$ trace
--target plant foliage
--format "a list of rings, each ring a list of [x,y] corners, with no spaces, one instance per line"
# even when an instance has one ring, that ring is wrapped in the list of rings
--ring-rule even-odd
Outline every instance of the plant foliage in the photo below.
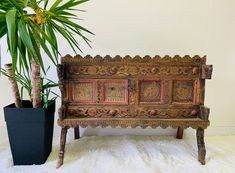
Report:
[[[57,86],[56,83],[45,77],[47,70],[45,70],[44,59],[41,54],[41,50],[43,50],[52,62],[56,65],[58,64],[58,56],[59,54],[57,36],[60,35],[68,43],[75,53],[81,50],[78,42],[75,36],[79,36],[83,40],[90,46],[90,41],[84,34],[94,34],[76,22],[80,18],[73,12],[81,12],[82,10],[78,9],[78,5],[83,4],[89,0],[54,0],[50,6],[49,0],[1,0],[0,5],[0,39],[6,35],[8,49],[12,58],[12,69],[14,73],[14,76],[9,76],[4,69],[0,69],[1,73],[17,81],[21,86],[21,97],[23,97],[23,90],[26,90],[30,98],[35,93],[32,93],[32,87],[40,85],[41,91],[37,87],[37,93],[41,93],[41,99],[44,107],[45,107],[58,96],[51,89]],[[38,74],[38,78],[40,78],[40,84],[30,83],[32,82],[30,73],[32,72],[32,62],[37,62],[40,66],[44,73],[44,78]],[[49,98],[50,93],[54,94],[53,98]]]
[[[20,65],[24,65],[28,69],[32,58],[37,57],[37,61],[39,62],[42,69],[45,72],[43,57],[41,55],[40,48],[44,50],[44,51],[54,64],[58,64],[58,54],[59,56],[57,37],[59,33],[77,54],[77,50],[81,51],[77,39],[73,36],[77,35],[81,37],[90,47],[90,40],[83,34],[85,33],[94,34],[74,21],[79,19],[77,15],[73,11],[80,11],[77,6],[84,3],[89,0],[55,0],[53,4],[49,6],[49,0],[1,0],[0,7],[0,40],[5,34],[7,37],[7,41],[8,47],[12,57],[13,70],[15,70],[17,65],[17,61]]]

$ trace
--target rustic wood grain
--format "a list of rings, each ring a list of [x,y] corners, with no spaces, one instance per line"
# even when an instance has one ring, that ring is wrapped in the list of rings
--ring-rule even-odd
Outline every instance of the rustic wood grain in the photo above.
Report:
[[[58,67],[59,84],[62,95],[62,106],[59,113],[58,125],[62,127],[60,152],[58,164],[60,167],[63,163],[64,149],[67,128],[74,128],[75,135],[75,139],[79,139],[79,131],[78,126],[95,128],[96,127],[118,127],[125,128],[129,127],[134,128],[138,127],[145,128],[149,127],[154,128],[160,127],[165,128],[169,127],[177,129],[177,139],[183,139],[183,130],[190,127],[197,130],[199,161],[203,164],[205,160],[204,130],[209,126],[209,108],[204,107],[205,83],[205,79],[210,79],[212,74],[212,65],[206,65],[206,57],[195,56],[191,57],[187,55],[182,57],[178,55],[171,57],[167,55],[163,57],[157,56],[151,57],[147,55],[143,57],[137,56],[132,57],[127,55],[123,57],[119,56],[112,57],[108,55],[103,57],[99,55],[93,57],[89,55],[84,57],[77,55],[74,57],[67,55],[61,59],[61,63]]]
[[[198,152],[198,161],[203,165],[205,165],[205,161],[206,151],[204,139],[204,129],[200,128],[198,128],[196,134],[197,138]]]
[[[62,165],[63,165],[64,156],[65,150],[66,138],[68,127],[63,127],[61,130],[60,144],[60,148],[59,151],[57,164],[56,168],[58,168]]]

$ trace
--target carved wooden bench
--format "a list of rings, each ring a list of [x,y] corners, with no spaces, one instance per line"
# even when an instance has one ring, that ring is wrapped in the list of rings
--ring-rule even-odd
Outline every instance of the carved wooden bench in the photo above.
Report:
[[[104,127],[108,126],[125,128],[130,127],[134,128],[138,126],[143,128],[150,127],[155,128],[160,127],[165,128],[170,127],[178,129],[176,137],[180,139],[183,137],[183,129],[190,127],[196,130],[198,150],[198,161],[205,165],[205,159],[206,151],[204,141],[204,131],[209,125],[209,108],[204,107],[205,83],[205,79],[210,79],[212,72],[212,65],[206,65],[206,57],[201,57],[197,56],[191,57],[187,56],[181,57],[177,56],[171,57],[167,56],[163,57],[156,56],[152,58],[149,56],[142,57],[136,56],[132,58],[129,56],[122,57],[118,56],[113,57],[107,56],[104,57],[98,56],[93,57],[89,56],[82,57],[78,55],[74,57],[68,55],[62,58],[62,62],[58,67],[59,84],[62,95],[62,104],[59,113],[58,125],[62,127],[59,155],[57,167],[60,167],[63,163],[66,140],[66,133],[69,128],[74,128],[75,132],[75,139],[79,138],[79,126],[84,127],[95,127],[99,126]]]

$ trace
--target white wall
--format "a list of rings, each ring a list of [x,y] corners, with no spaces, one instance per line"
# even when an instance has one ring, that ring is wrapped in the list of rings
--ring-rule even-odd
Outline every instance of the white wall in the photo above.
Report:
[[[211,119],[211,126],[208,130],[213,134],[235,134],[235,113],[234,109],[235,105],[235,79],[234,75],[235,59],[235,0],[147,0],[143,1],[137,0],[92,0],[81,7],[88,11],[80,16],[85,19],[82,24],[94,32],[97,36],[90,36],[92,43],[93,49],[90,49],[81,42],[85,54],[97,55],[96,54],[104,55],[108,54],[113,55],[157,55],[155,54],[164,55],[168,54],[172,56],[176,54],[183,55],[187,54],[192,55],[207,55],[208,64],[214,64],[213,79],[207,81],[206,92],[206,99],[205,104],[211,108],[210,121]],[[12,101],[8,83],[6,79],[0,77],[0,108]],[[62,54],[74,54],[68,46],[60,42],[61,50]],[[92,134],[98,131],[102,134],[110,132],[110,128],[108,131],[102,130],[93,130],[91,133],[90,128],[87,134]],[[1,41],[2,49],[5,49],[6,42]],[[0,125],[5,124],[1,113]],[[124,131],[116,130],[112,131],[118,134]],[[2,58],[8,57],[4,51]],[[55,71],[50,76],[56,76]],[[139,134],[138,130],[133,133]]]

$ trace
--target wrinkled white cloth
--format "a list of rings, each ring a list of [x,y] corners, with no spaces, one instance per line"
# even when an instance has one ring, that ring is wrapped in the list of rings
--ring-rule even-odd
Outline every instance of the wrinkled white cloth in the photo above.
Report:
[[[1,133],[0,144],[0,173],[52,173],[56,172],[63,173],[73,173],[77,172],[82,173],[150,173],[216,173],[235,173],[235,151],[234,147],[235,141],[235,136],[205,136],[206,148],[207,148],[206,165],[201,165],[197,160],[197,149],[196,140],[194,136],[187,137],[182,140],[178,140],[173,136],[123,136],[101,137],[102,136],[83,137],[78,140],[72,140],[71,138],[67,140],[64,164],[60,169],[55,169],[57,159],[59,144],[59,136],[57,135],[53,145],[53,150],[45,164],[41,165],[21,166],[13,166],[8,140],[7,136]]]

